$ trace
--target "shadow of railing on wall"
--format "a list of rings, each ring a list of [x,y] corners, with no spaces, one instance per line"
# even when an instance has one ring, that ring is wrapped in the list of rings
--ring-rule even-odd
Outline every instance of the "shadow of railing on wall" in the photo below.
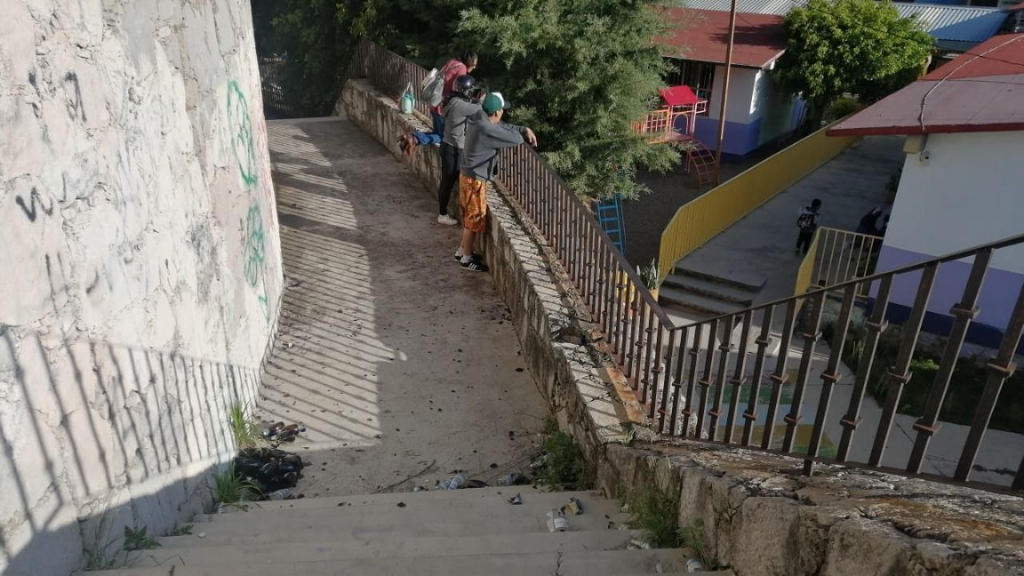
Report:
[[[260,368],[239,366],[174,353],[98,341],[69,341],[0,325],[0,482],[5,487],[1,500],[0,563],[4,574],[67,574],[77,567],[81,558],[97,567],[116,560],[124,527],[147,527],[149,534],[159,535],[173,528],[176,522],[210,503],[206,477],[235,452],[227,414],[233,404],[256,406]]]

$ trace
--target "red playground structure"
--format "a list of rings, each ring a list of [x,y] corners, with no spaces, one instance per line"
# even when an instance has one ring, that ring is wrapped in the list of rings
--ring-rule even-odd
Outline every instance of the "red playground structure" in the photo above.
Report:
[[[685,170],[688,174],[693,168],[697,173],[699,185],[702,189],[705,184],[713,184],[715,179],[714,156],[694,135],[697,116],[707,111],[707,100],[699,98],[687,85],[664,88],[659,90],[663,107],[650,111],[644,119],[633,124],[634,132],[648,136],[650,143],[664,143],[683,142],[688,144],[686,151],[687,158]]]

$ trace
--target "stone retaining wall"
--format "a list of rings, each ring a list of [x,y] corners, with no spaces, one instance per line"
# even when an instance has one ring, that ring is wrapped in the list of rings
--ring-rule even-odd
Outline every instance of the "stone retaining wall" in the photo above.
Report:
[[[814,478],[799,476],[802,460],[690,442],[659,439],[647,427],[642,410],[605,350],[600,336],[557,260],[538,232],[503,194],[492,192],[488,199],[492,222],[482,246],[496,284],[511,312],[530,369],[544,391],[562,429],[572,433],[596,468],[598,484],[611,497],[653,486],[679,501],[679,523],[685,527],[702,518],[712,553],[739,576],[786,575],[907,574],[1024,574],[1024,501],[1020,498],[835,466],[824,466]],[[407,158],[396,147],[399,134],[427,127],[422,119],[402,115],[393,101],[375,92],[365,81],[349,81],[336,109],[391,150],[434,192],[440,175],[437,148],[420,148]],[[626,429],[632,427],[638,440],[630,446],[624,445]]]

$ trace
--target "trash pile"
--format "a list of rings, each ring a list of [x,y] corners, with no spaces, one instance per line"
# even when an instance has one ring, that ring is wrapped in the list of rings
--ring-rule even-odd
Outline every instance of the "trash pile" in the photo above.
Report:
[[[303,462],[300,456],[276,448],[283,442],[293,442],[300,432],[305,432],[305,428],[295,424],[286,425],[282,422],[273,423],[266,422],[262,423],[262,436],[272,447],[263,447],[241,449],[233,461],[234,470],[237,474],[257,488],[263,499],[270,500],[282,500],[295,498],[292,491],[303,476],[302,469],[309,464]]]
[[[453,476],[446,480],[438,482],[433,488],[435,490],[447,491],[451,490],[485,488],[490,486],[486,482],[476,479],[467,479],[465,474],[457,470],[453,472]],[[500,478],[496,481],[496,485],[506,487],[520,485],[527,485],[531,483],[530,478],[520,472],[513,472]],[[428,490],[423,486],[415,486],[414,493]]]

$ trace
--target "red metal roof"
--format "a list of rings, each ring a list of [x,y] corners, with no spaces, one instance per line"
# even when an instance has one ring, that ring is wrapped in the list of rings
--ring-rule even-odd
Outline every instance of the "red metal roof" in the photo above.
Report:
[[[720,11],[674,8],[665,11],[665,18],[675,26],[670,36],[657,38],[656,42],[664,46],[663,55],[689,60],[716,63],[725,63],[729,28],[729,13]],[[736,23],[733,64],[737,66],[765,68],[781,56],[785,49],[785,36],[782,25],[783,17],[774,15],[743,13],[738,13]]]
[[[1024,34],[996,36],[895,93],[843,121],[828,131],[829,135],[911,134],[1006,131],[1024,130]]]
[[[674,107],[681,106],[694,105],[700,100],[692,90],[687,86],[683,85],[660,89],[659,92],[663,100],[670,106]]]

